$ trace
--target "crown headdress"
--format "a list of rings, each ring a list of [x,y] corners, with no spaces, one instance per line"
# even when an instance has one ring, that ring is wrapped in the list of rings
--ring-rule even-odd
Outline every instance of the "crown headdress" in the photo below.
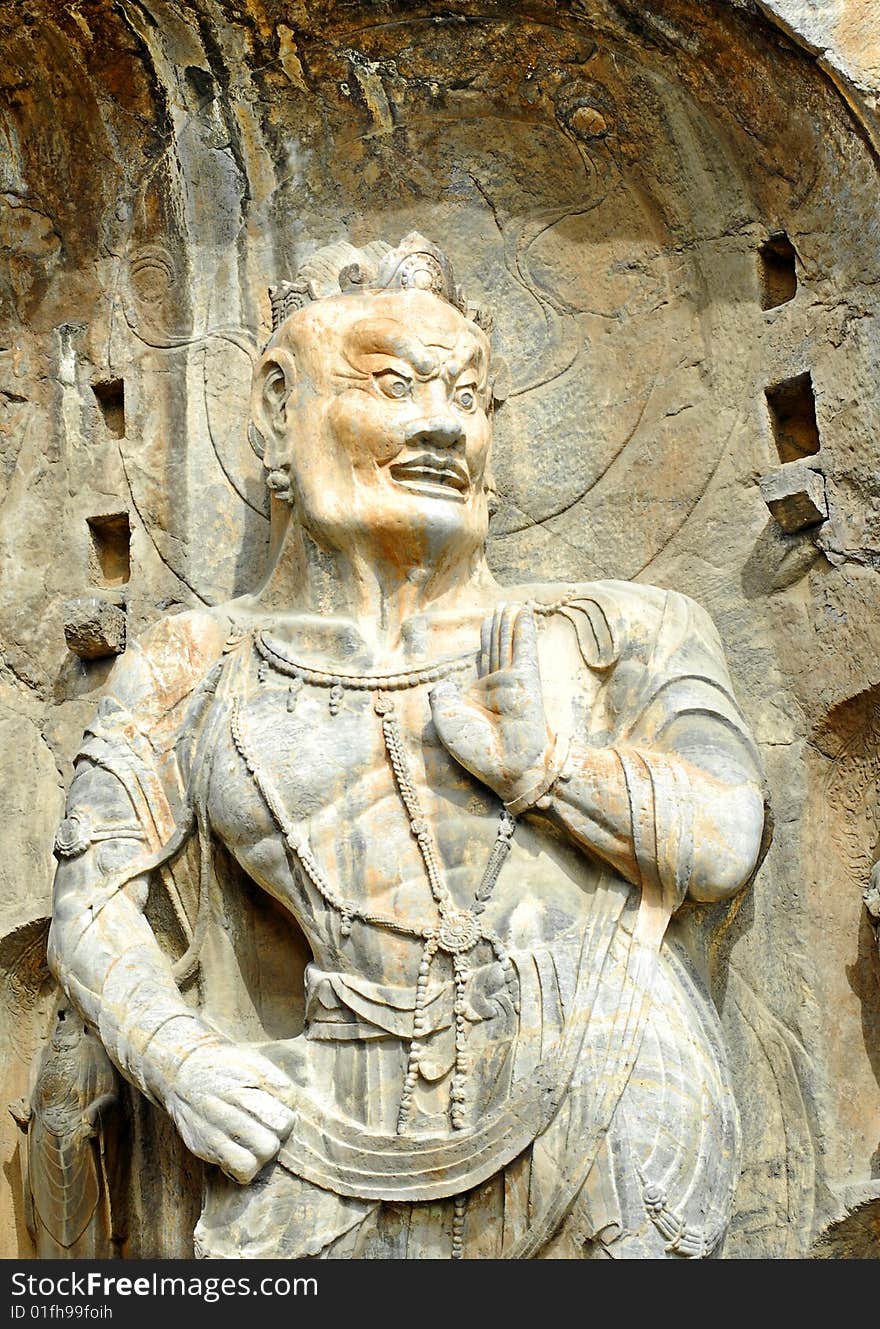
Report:
[[[269,288],[273,334],[292,313],[310,303],[333,295],[398,289],[428,291],[445,300],[488,332],[492,325],[491,314],[466,300],[462,288],[456,284],[450,260],[441,249],[416,231],[401,239],[396,249],[379,240],[359,249],[344,241],[322,248],[309,258],[300,270],[295,281],[282,281]]]

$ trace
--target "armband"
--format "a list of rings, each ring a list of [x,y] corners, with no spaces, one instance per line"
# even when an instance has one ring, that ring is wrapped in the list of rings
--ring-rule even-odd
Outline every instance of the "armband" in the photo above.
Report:
[[[79,809],[70,813],[59,825],[54,842],[54,855],[58,860],[73,858],[83,853],[95,843],[119,838],[145,840],[145,834],[136,822],[119,823],[96,825],[93,817],[87,809]]]

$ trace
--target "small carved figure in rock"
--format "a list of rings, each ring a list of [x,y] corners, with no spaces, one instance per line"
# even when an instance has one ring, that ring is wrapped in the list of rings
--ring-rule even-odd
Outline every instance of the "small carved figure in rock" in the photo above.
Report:
[[[732,691],[718,635],[706,613],[680,593],[617,580],[500,587],[486,564],[486,537],[495,495],[490,452],[495,395],[487,320],[466,303],[444,253],[415,233],[397,247],[333,245],[272,294],[276,328],[255,372],[252,411],[272,499],[272,566],[260,589],[227,605],[165,617],[119,659],[80,752],[61,838],[49,962],[125,1077],[169,1113],[189,1149],[208,1164],[195,1250],[206,1257],[439,1258],[694,1258],[719,1251],[738,1176],[739,1125],[718,1018],[679,923],[688,902],[722,902],[746,887],[758,864],[764,819],[760,758]]]
[[[22,1178],[26,1224],[39,1258],[105,1258],[114,1255],[118,1214],[112,1213],[112,1171],[118,1164],[106,1125],[118,1103],[118,1077],[97,1035],[82,1020],[66,1000],[57,1006],[52,1032],[42,1052],[31,1097],[14,1103],[10,1110],[24,1132]]]

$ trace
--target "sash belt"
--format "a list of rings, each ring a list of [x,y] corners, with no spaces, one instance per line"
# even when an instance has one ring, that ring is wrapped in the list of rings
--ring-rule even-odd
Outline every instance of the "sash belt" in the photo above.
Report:
[[[297,1120],[277,1158],[288,1171],[336,1194],[368,1200],[407,1201],[431,1201],[459,1194],[487,1180],[526,1149],[555,1113],[559,1097],[559,1068],[550,1079],[545,1064],[496,1116],[476,1130],[440,1136],[415,1136],[380,1134],[346,1120],[304,1095],[297,1105]]]

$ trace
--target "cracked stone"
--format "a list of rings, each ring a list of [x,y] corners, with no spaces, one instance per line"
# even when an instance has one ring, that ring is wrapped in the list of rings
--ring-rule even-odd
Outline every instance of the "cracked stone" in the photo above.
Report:
[[[124,611],[115,605],[98,597],[75,598],[66,602],[64,608],[64,632],[69,649],[82,659],[91,660],[122,653],[126,644],[126,616]]]
[[[792,534],[826,521],[828,514],[824,475],[808,466],[795,463],[786,464],[760,478],[759,485],[762,496],[772,515],[786,533]]]

